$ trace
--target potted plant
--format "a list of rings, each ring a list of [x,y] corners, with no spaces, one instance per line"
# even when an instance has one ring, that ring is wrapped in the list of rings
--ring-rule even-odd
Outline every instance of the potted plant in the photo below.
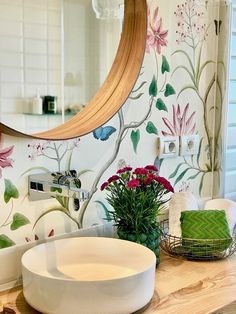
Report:
[[[147,165],[146,167],[140,168],[125,167],[118,170],[116,174],[110,177],[107,181],[102,184],[101,189],[109,192],[107,199],[108,203],[114,208],[108,211],[117,229],[117,233],[119,238],[128,240],[142,244],[151,249],[155,254],[157,258],[157,264],[159,264],[160,247],[159,249],[160,230],[159,227],[158,216],[163,209],[165,204],[169,199],[167,194],[174,191],[173,187],[167,179],[158,175],[158,169],[153,165]]]

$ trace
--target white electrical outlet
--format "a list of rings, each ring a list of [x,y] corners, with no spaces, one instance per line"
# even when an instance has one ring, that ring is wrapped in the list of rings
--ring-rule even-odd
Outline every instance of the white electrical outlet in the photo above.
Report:
[[[179,155],[179,137],[175,136],[158,136],[157,141],[157,154],[159,159],[167,158],[171,158],[176,157]]]
[[[199,135],[197,134],[193,134],[195,135],[186,135],[180,136],[180,142],[179,140],[180,150],[180,156],[184,156],[197,155],[199,149],[200,139]]]

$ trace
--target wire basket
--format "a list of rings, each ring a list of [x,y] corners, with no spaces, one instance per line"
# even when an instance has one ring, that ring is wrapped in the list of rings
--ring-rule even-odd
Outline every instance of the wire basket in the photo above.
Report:
[[[165,220],[160,223],[161,235],[160,242],[160,246],[164,252],[168,254],[173,256],[177,256],[192,260],[216,260],[223,259],[233,254],[236,250],[236,232],[235,228],[233,233],[232,238],[220,239],[195,239],[185,238],[169,235],[169,221]]]

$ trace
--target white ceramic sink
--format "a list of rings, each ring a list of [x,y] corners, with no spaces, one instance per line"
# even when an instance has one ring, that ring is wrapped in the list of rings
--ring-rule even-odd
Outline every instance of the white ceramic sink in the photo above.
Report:
[[[141,245],[128,241],[113,238],[93,237],[80,237],[53,241],[45,244],[41,244],[27,251],[22,258],[23,292],[26,300],[32,307],[45,314],[127,314],[135,312],[145,306],[152,298],[154,291],[156,257],[152,251]]]

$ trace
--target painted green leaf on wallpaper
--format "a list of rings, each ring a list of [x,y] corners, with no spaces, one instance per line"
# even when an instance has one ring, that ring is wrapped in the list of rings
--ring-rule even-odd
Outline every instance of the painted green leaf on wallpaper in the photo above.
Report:
[[[139,83],[139,86],[131,91],[131,93],[135,93],[136,92],[144,86],[147,82],[148,81],[143,81],[143,83],[142,81],[140,85]]]
[[[69,197],[65,196],[60,196],[58,195],[55,197],[56,199],[63,208],[69,212]]]
[[[144,93],[139,93],[138,95],[134,96],[129,96],[129,99],[135,100],[140,98]]]
[[[157,94],[157,81],[154,75],[151,83],[149,87],[149,95],[155,97]]]
[[[171,95],[175,94],[175,91],[173,87],[171,87],[173,86],[167,83],[166,86],[164,94],[166,98],[167,97]]]
[[[184,176],[187,172],[187,171],[191,170],[191,168],[187,168],[181,173],[180,174],[176,179],[174,183],[175,186]]]
[[[202,176],[201,181],[200,179],[199,190],[199,195],[201,195],[204,181],[204,178],[206,173],[205,172]]]
[[[191,72],[187,67],[183,65],[180,65],[178,66],[173,70],[172,75],[173,76],[176,71],[180,70],[184,70],[190,77],[193,84],[195,84],[195,78],[193,74]]]
[[[199,147],[197,155],[197,163],[200,168],[199,161],[201,153],[201,151],[203,140],[203,136],[200,141]]]
[[[5,184],[4,199],[5,203],[8,203],[11,198],[17,198],[19,197],[19,193],[17,189],[13,183],[9,180],[8,179],[4,179]]]
[[[93,170],[89,169],[85,169],[83,170],[82,170],[78,172],[77,173],[77,178],[78,178],[84,174],[89,172],[93,172]]]
[[[156,134],[157,136],[158,132],[157,129],[153,123],[154,122],[149,121],[147,124],[146,129],[147,133],[152,134]]]
[[[108,221],[112,221],[112,217],[111,216],[108,208],[107,207],[102,201],[97,200],[94,202],[100,204],[104,211],[106,217],[102,219],[104,219]]]
[[[163,54],[162,58],[162,62],[161,71],[163,75],[165,72],[170,72],[170,67],[168,62],[165,56]]]
[[[170,179],[174,178],[177,174],[180,167],[186,163],[183,162],[179,164],[176,168],[173,173],[172,172],[168,178]]]
[[[1,234],[0,237],[0,249],[10,247],[15,245],[16,243],[7,236],[3,234]]]
[[[71,216],[69,210],[65,209],[67,208],[59,207],[55,207],[51,208],[42,213],[36,220],[33,226],[33,230],[34,229],[36,225],[42,217],[46,216],[47,215],[52,212],[58,211],[64,213],[66,215],[77,225],[78,229],[82,228],[81,227],[81,226],[75,218]]]
[[[186,85],[188,86],[183,87],[179,92],[177,96],[178,99],[180,95],[185,91],[189,89],[191,89],[195,91],[195,92],[199,92],[198,91],[195,86],[190,85]]]
[[[187,178],[187,181],[192,180],[197,178],[197,177],[201,172],[200,171],[195,174]]]
[[[162,110],[168,112],[168,110],[165,104],[161,98],[158,98],[156,102],[156,108],[161,111]]]
[[[140,139],[140,131],[138,130],[132,130],[131,134],[131,138],[133,146],[133,148],[136,154],[137,151],[137,147]]]
[[[201,78],[202,73],[204,69],[208,64],[215,63],[214,61],[210,60],[206,61],[201,65],[201,66],[197,72],[196,77],[197,75],[197,82],[198,84]],[[200,66],[200,63],[199,64]]]
[[[153,164],[154,164],[157,168],[160,173],[161,166],[163,162],[164,159],[163,158],[159,159],[158,155],[155,159]]]
[[[191,59],[186,51],[182,50],[177,50],[171,54],[173,55],[179,53],[184,54],[188,61],[190,65],[192,72],[193,73],[195,73],[195,70]]]
[[[11,230],[15,230],[25,225],[30,223],[29,219],[22,214],[18,213],[15,213],[13,216],[13,222],[11,224],[10,228]]]
[[[36,171],[40,170],[40,172],[42,171],[46,173],[50,172],[50,170],[44,167],[36,166],[34,167],[32,167],[23,172],[20,176],[21,177],[22,177],[27,174],[33,171],[38,170]]]

